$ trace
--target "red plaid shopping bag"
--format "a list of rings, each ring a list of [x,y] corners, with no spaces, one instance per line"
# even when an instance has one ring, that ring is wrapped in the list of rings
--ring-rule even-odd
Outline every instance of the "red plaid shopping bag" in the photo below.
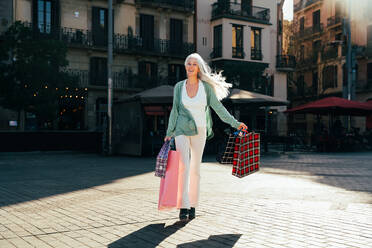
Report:
[[[240,178],[248,175],[258,171],[260,164],[260,133],[250,132],[242,136],[235,136],[235,145],[234,149],[233,162],[232,175],[236,176]]]

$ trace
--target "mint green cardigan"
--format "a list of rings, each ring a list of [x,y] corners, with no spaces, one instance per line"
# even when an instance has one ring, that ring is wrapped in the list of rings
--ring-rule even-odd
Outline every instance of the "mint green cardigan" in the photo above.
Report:
[[[181,100],[182,94],[183,85],[186,81],[186,79],[177,83],[174,88],[173,102],[173,106],[170,114],[166,136],[170,137],[174,137],[180,135],[193,136],[197,134],[197,129],[195,121],[192,116],[190,112],[185,108]],[[212,118],[211,114],[210,107],[214,110],[222,121],[237,129],[241,123],[239,122],[231,115],[217,98],[215,94],[214,89],[207,82],[202,82],[204,86],[207,98],[206,115],[206,119],[207,139],[213,138],[212,123]]]

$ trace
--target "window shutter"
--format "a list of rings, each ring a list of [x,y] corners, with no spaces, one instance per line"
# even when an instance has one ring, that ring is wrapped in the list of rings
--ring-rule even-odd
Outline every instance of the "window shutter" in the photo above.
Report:
[[[36,0],[32,0],[32,24],[34,29],[36,30],[38,26],[38,1]]]
[[[98,36],[97,38],[99,31],[99,8],[95,7],[92,7],[92,35],[93,43],[96,43],[98,40]]]
[[[52,2],[52,26],[55,30],[54,31],[58,30],[60,26],[60,2],[59,0],[55,0],[53,1]]]
[[[367,55],[368,57],[372,57],[372,25],[369,25],[367,28]]]
[[[137,15],[136,17],[135,26],[135,35],[141,36],[140,35],[140,26],[141,20],[140,16]]]
[[[188,24],[187,22],[183,22],[181,19],[181,31],[182,29],[181,33],[182,35],[181,39],[181,42],[188,42]]]
[[[159,29],[160,29],[159,24],[159,22],[158,17],[154,17],[156,18],[152,18],[153,22],[152,37],[154,37],[158,39],[160,38]]]
[[[152,72],[152,78],[157,78],[158,76],[158,65],[156,63],[152,63],[151,65],[152,69],[151,74]]]
[[[91,85],[92,85],[96,84],[94,82],[95,77],[94,72],[96,71],[95,64],[95,58],[90,58],[90,65],[89,78],[90,76],[89,80]]]

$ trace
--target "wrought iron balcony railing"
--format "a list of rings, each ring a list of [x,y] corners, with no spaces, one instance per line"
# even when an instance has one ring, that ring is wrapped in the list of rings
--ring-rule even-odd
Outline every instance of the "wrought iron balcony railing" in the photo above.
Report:
[[[190,12],[194,11],[195,4],[194,0],[135,0],[136,4],[139,4],[151,7],[154,7],[159,8],[159,7],[172,9],[174,10],[178,10],[186,12]]]
[[[318,2],[322,2],[324,0],[300,0],[300,2],[298,2],[298,3],[294,5],[294,12],[297,12],[305,8]]]
[[[235,58],[244,58],[245,56],[244,50],[243,47],[232,47],[232,57]]]
[[[299,39],[305,39],[310,37],[316,34],[321,33],[319,34],[323,33],[324,29],[324,28],[323,24],[319,24],[314,26],[308,27],[302,30],[298,30],[300,31],[294,36]]]
[[[211,54],[210,55],[211,58],[214,59],[212,58],[217,58],[222,57],[222,47],[215,47],[217,48],[213,48],[213,50]]]
[[[295,68],[296,64],[295,56],[289,55],[277,55],[276,58],[276,68],[280,70],[282,69],[285,70],[292,70]]]
[[[131,71],[127,69],[122,70],[124,71],[116,72],[112,72],[113,84],[113,89],[146,89],[158,86],[159,82],[158,78],[150,78],[143,76],[133,75]],[[70,75],[78,78],[78,83],[79,87],[83,88],[96,87],[107,87],[107,83],[105,77],[99,76],[100,79],[92,78],[96,76],[91,71],[85,70],[73,69],[69,68],[64,71]]]
[[[316,64],[318,63],[314,62],[314,56],[310,55],[310,56],[302,58],[299,58],[296,63],[296,68],[311,67],[318,65]]]
[[[328,47],[324,52],[322,55],[322,59],[324,60],[328,60],[337,58],[338,56],[338,46],[334,47]]]
[[[212,19],[220,18],[224,17],[233,18],[237,18],[235,17],[241,18],[257,20],[262,22],[267,23],[270,21],[270,9],[266,8],[253,6],[230,2],[226,1],[227,2],[217,2],[213,4],[212,5]]]
[[[176,42],[171,40],[159,39],[144,39],[138,36],[134,36],[121,34],[114,34],[113,39],[113,46],[114,52],[121,53],[128,53],[149,54],[159,56],[181,57],[182,58],[195,51],[195,47],[194,43],[180,42]],[[95,36],[93,32],[89,30],[63,27],[58,29],[58,31],[50,34],[41,34],[38,29],[33,31],[36,34],[40,34],[48,38],[60,40],[64,42],[69,46],[93,49],[107,49],[107,39],[101,37]],[[32,24],[26,24],[31,28]]]
[[[262,60],[263,58],[262,50],[260,49],[251,48],[251,59],[254,60]]]

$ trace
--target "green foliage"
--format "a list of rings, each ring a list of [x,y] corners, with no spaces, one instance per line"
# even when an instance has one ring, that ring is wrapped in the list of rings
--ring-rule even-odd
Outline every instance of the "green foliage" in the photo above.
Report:
[[[58,111],[59,89],[67,87],[76,87],[77,82],[77,78],[72,77],[61,70],[69,64],[66,58],[67,49],[64,43],[55,39],[50,35],[38,33],[38,32],[20,22],[16,22],[8,29],[2,37],[2,43],[0,47],[0,104],[4,107],[17,111],[24,110],[36,114],[39,120],[54,120]]]

